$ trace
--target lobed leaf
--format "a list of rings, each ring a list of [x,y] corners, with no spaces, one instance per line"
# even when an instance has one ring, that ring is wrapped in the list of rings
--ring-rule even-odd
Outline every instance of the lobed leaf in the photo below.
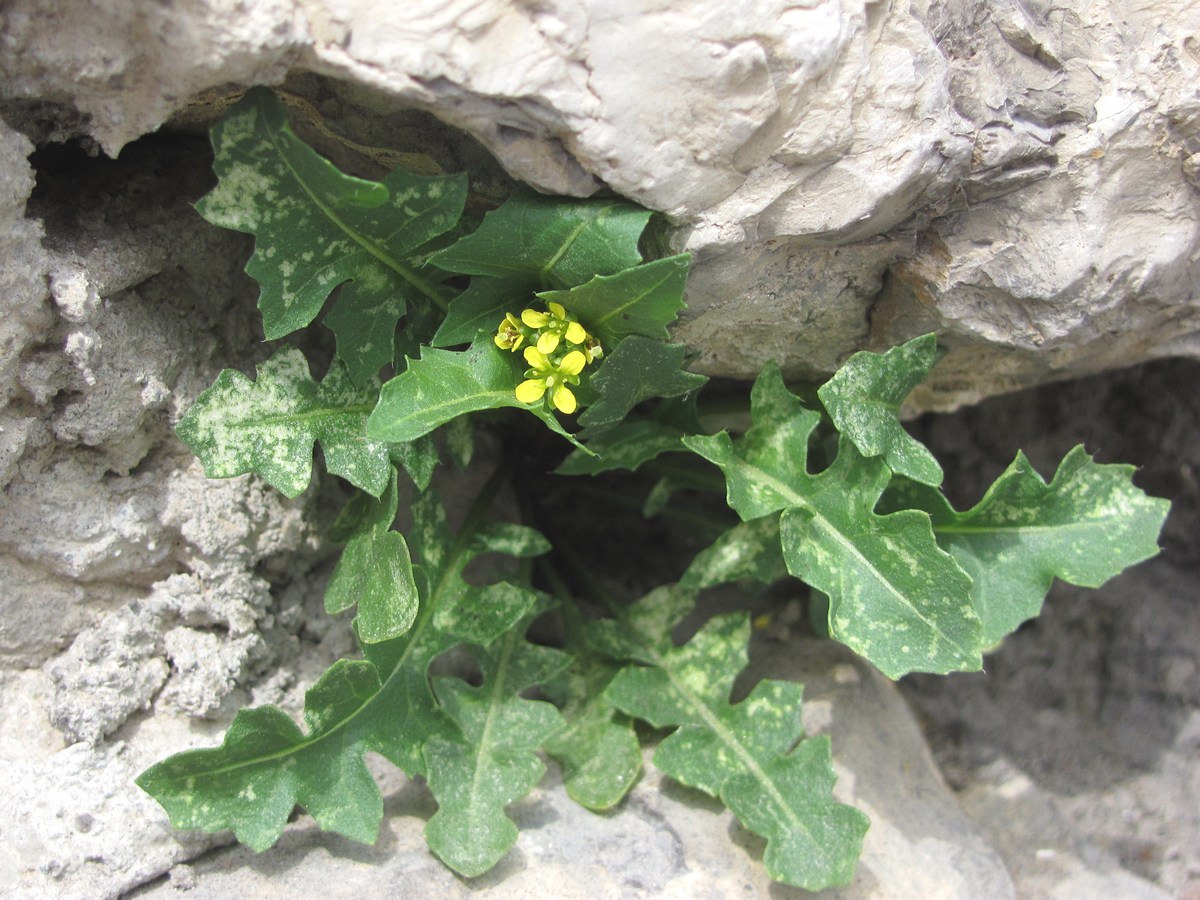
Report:
[[[765,584],[770,584],[788,575],[781,550],[779,516],[768,515],[763,517],[742,522],[725,532],[711,545],[697,555],[682,576],[679,583],[680,587],[696,591],[721,584],[748,579]]]
[[[577,449],[567,456],[555,471],[559,475],[593,475],[616,469],[635,470],[644,463],[666,452],[684,450],[681,441],[685,432],[656,422],[644,421],[625,423],[587,442],[587,452]]]
[[[814,476],[807,471],[808,442],[820,416],[803,408],[787,389],[777,366],[765,368],[751,391],[753,426],[735,443],[727,433],[684,438],[684,444],[725,471],[728,502],[745,521],[781,511],[779,522],[782,551],[789,572],[830,596],[829,634],[867,658],[892,679],[912,671],[944,672],[981,669],[981,625],[970,598],[971,579],[935,541],[927,515],[912,510],[881,517],[873,510],[892,473],[881,459],[866,459],[844,438],[832,466]]]
[[[654,753],[655,765],[680,782],[720,798],[746,827],[768,839],[763,863],[774,879],[811,890],[850,883],[868,824],[864,815],[832,798],[834,780],[828,738],[803,740],[800,719],[801,686],[784,682],[763,680],[739,705],[728,702],[734,680],[746,664],[750,625],[745,613],[715,616],[683,647],[674,646],[667,632],[649,632],[628,625],[623,639],[637,646],[636,658],[649,665],[625,667],[611,682],[605,694],[615,706],[660,728],[675,727]],[[643,607],[670,603],[670,596],[656,593],[637,604]]]
[[[416,617],[419,600],[408,547],[402,535],[390,529],[398,506],[397,480],[394,473],[388,487],[378,501],[369,501],[328,582],[325,595],[325,612],[336,614],[357,605],[358,611],[354,623],[359,639],[365,643],[377,643],[398,637],[409,629]]]
[[[603,692],[621,667],[589,653],[577,659],[577,665],[544,687],[560,705],[566,727],[547,742],[543,748],[563,767],[564,784],[569,796],[582,806],[597,811],[610,809],[622,800],[636,782],[642,767],[641,747],[631,718],[615,708]]]
[[[422,247],[455,227],[464,208],[467,188],[466,176],[420,176],[398,169],[379,183],[345,175],[292,133],[283,105],[267,89],[252,89],[211,131],[218,185],[197,203],[198,212],[215,225],[256,235],[255,250],[245,269],[261,285],[260,303],[267,340],[278,338],[311,323],[335,288],[348,281],[328,320],[352,379],[359,383],[372,379],[392,357],[392,343],[397,323],[409,302],[446,302],[451,292],[440,284],[445,275],[425,267]]]
[[[505,813],[506,806],[526,795],[540,781],[546,767],[536,752],[547,739],[564,726],[558,710],[547,701],[522,699],[520,692],[553,678],[572,662],[569,653],[525,642],[523,633],[534,616],[530,615],[487,649],[475,648],[483,679],[478,687],[456,678],[437,678],[434,687],[445,714],[459,726],[456,735],[432,740],[424,748],[429,787],[440,807],[426,825],[425,834],[429,846],[449,867],[468,877],[480,875],[496,864],[517,840],[517,826]]]
[[[649,418],[622,421],[586,430],[580,436],[586,440],[587,451],[572,451],[555,472],[564,475],[592,475],[615,469],[636,470],[644,463],[666,452],[686,450],[681,439],[686,435],[703,431],[696,412],[696,392],[666,399],[659,403]]]
[[[201,395],[175,428],[179,437],[201,461],[209,478],[224,478],[254,472],[289,498],[302,493],[311,480],[313,444],[320,441],[328,470],[376,497],[385,490],[392,470],[387,443],[367,437],[367,422],[376,397],[373,387],[356,388],[337,359],[319,386],[311,377],[306,359],[299,350],[284,348],[258,367],[255,382],[235,370],[224,370],[213,385]]]
[[[447,347],[474,342],[481,333],[494,334],[507,313],[518,314],[532,303],[540,283],[531,275],[500,279],[484,277],[473,277],[468,288],[451,301],[445,318],[430,343],[435,347]]]
[[[1026,620],[1037,615],[1054,578],[1080,586],[1096,588],[1121,571],[1158,553],[1157,538],[1170,507],[1167,501],[1147,496],[1132,484],[1132,466],[1096,464],[1082,446],[1074,447],[1063,460],[1050,483],[1046,484],[1021,452],[972,509],[957,513],[940,493],[914,483],[884,496],[885,509],[902,504],[928,512],[939,544],[973,577],[972,598],[983,625],[983,644],[991,647]]]
[[[868,458],[881,457],[893,471],[920,483],[935,487],[941,483],[944,474],[930,450],[905,431],[898,417],[899,406],[915,386],[926,378],[937,359],[937,340],[935,334],[927,334],[879,354],[864,351],[854,354],[818,391],[818,395],[840,433],[850,440],[861,455]]]
[[[271,706],[239,710],[219,747],[179,753],[141,773],[136,783],[163,806],[175,827],[217,831],[230,827],[239,841],[257,852],[276,843],[296,803],[306,807],[321,827],[363,842],[374,842],[382,815],[382,798],[358,751],[346,746],[348,734],[339,726],[346,708],[358,708],[380,692],[379,672],[369,662],[340,660],[306,693],[306,717],[312,729],[306,736],[284,712]],[[290,760],[287,766],[278,765],[280,757]]]
[[[419,491],[427,490],[431,483],[433,473],[439,461],[439,452],[435,442],[431,436],[424,436],[411,442],[393,443],[389,445],[389,451],[392,462],[404,469]]]
[[[683,371],[686,347],[680,344],[666,344],[656,339],[635,335],[622,340],[589,382],[600,397],[579,417],[580,426],[596,428],[620,422],[636,406],[644,400],[658,397],[669,398],[686,394],[701,387],[708,379],[704,376]]]

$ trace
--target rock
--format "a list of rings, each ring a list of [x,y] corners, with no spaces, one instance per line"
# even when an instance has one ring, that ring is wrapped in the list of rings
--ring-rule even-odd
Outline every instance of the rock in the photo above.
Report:
[[[1065,900],[1087,900],[1098,897],[1120,897],[1132,900],[1168,900],[1169,894],[1120,867],[1116,860],[1106,855],[1077,832],[1057,809],[1049,796],[1037,788],[1034,782],[1006,761],[998,760],[979,773],[979,780],[959,796],[963,807],[1000,853],[1011,873],[1019,895],[1025,897],[1053,897]]]
[[[5,263],[0,269],[0,398],[6,407],[16,391],[20,355],[32,341],[49,327],[53,316],[46,300],[45,283],[49,261],[41,245],[42,228],[38,220],[25,219],[25,206],[34,186],[34,172],[26,160],[34,148],[27,139],[0,121],[0,221],[4,226],[0,234],[0,247]],[[24,448],[32,422],[28,412],[9,407],[0,412],[0,484],[6,484]]]
[[[202,857],[189,866],[196,882],[188,895],[196,900],[231,896],[292,897],[319,880],[330,898],[351,898],[367,891],[447,897],[520,897],[543,893],[552,885],[555,898],[777,896],[839,898],[1005,898],[1014,894],[1003,864],[958,807],[933,764],[914,719],[895,687],[842,647],[811,639],[759,646],[752,677],[789,677],[805,681],[804,718],[809,734],[830,734],[839,775],[835,796],[868,812],[872,820],[855,880],[850,887],[816,894],[771,884],[761,865],[762,840],[744,831],[729,812],[706,796],[668,781],[654,769],[647,750],[645,776],[615,812],[595,816],[567,798],[556,767],[538,789],[510,809],[522,830],[516,846],[491,873],[464,881],[442,866],[426,848],[421,831],[435,808],[426,790],[384,764],[374,767],[386,790],[384,833],[373,848],[319,832],[306,816],[289,827],[280,843],[260,856],[238,847]],[[138,893],[143,898],[171,897],[176,889],[172,878]]]
[[[48,667],[56,686],[56,696],[50,712],[52,724],[70,740],[94,743],[111,733],[135,711],[148,708],[154,696],[167,679],[169,668],[162,656],[162,618],[155,615],[146,615],[138,604],[130,604],[108,618],[98,628],[86,630],[72,644],[71,648]]]
[[[124,892],[219,842],[209,835],[176,833],[156,813],[157,804],[131,785],[132,780],[151,760],[142,754],[161,746],[156,740],[141,736],[139,752],[120,740],[100,747],[79,742],[42,758],[6,762],[6,803],[0,813],[0,824],[6,837],[0,857],[0,887],[6,897],[35,900],[49,896],[68,898],[118,898]],[[182,733],[176,730],[168,739],[180,740]]]
[[[855,349],[884,347],[928,330],[938,330],[950,352],[911,409],[947,409],[1019,387],[1200,349],[1194,290],[1200,244],[1197,162],[1200,157],[1199,9],[1183,0],[1156,0],[1133,11],[1105,3],[1065,12],[1043,3],[901,0],[753,4],[738,9],[700,0],[631,13],[564,0],[529,6],[509,0],[422,2],[400,23],[376,3],[274,1],[232,14],[228,0],[195,0],[96,27],[79,0],[59,0],[53,18],[31,2],[8,12],[3,33],[6,116],[41,142],[82,135],[112,153],[177,115],[196,124],[214,119],[229,100],[221,85],[280,84],[318,129],[370,147],[365,121],[406,106],[424,109],[477,138],[514,177],[547,191],[586,195],[604,186],[666,214],[677,227],[671,243],[696,255],[688,315],[676,333],[700,353],[696,367],[711,374],[751,377],[772,357],[792,376],[826,374]]]
[[[26,139],[0,127],[0,238],[5,250],[0,275],[0,525],[0,696],[6,739],[0,743],[0,789],[9,799],[1,813],[0,894],[34,896],[114,896],[212,844],[212,839],[179,836],[146,813],[158,807],[131,783],[137,772],[188,742],[188,726],[181,714],[228,717],[250,698],[240,682],[259,664],[273,669],[255,690],[267,700],[283,701],[295,678],[296,635],[321,607],[288,612],[298,601],[273,594],[269,580],[302,584],[326,556],[313,544],[315,509],[307,499],[288,501],[249,477],[213,484],[171,433],[172,422],[230,361],[229,347],[243,363],[259,327],[236,236],[196,228],[190,202],[205,191],[204,141],[184,137],[140,143],[116,161],[90,158],[76,148],[43,148],[36,157],[39,184],[33,194]]]

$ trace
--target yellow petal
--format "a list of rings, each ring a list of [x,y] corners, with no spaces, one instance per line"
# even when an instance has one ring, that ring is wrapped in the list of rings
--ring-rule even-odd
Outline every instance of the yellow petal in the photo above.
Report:
[[[524,358],[529,365],[536,370],[543,371],[550,368],[550,363],[546,356],[535,347],[526,347],[523,353]]]
[[[509,350],[512,346],[509,338],[502,333],[497,333],[494,337],[494,342],[497,347],[504,350]]]
[[[521,314],[521,321],[526,325],[532,328],[543,328],[549,321],[549,316],[545,313],[536,311],[532,309],[524,309]]]
[[[566,318],[566,310],[562,305],[553,301],[551,301],[546,304],[554,317],[561,320]]]
[[[565,385],[561,385],[552,393],[552,401],[554,406],[561,412],[565,414],[571,414],[576,410],[577,406],[576,398],[569,388]]]
[[[553,352],[558,346],[560,339],[557,334],[550,332],[544,332],[539,338],[537,344],[537,349],[543,354],[547,355]]]
[[[579,322],[571,322],[565,333],[566,340],[573,344],[582,344],[587,338],[587,332]]]
[[[521,403],[530,404],[537,402],[544,396],[546,389],[546,385],[544,380],[526,380],[517,386],[515,393],[516,397]]]
[[[582,370],[586,364],[586,356],[580,351],[576,350],[569,353],[562,360],[558,367],[559,371],[567,375],[572,376],[578,375]]]

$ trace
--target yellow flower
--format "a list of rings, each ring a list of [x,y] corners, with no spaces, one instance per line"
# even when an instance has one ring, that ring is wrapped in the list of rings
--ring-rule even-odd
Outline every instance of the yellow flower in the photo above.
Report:
[[[583,352],[577,350],[569,352],[556,364],[536,347],[527,347],[523,355],[530,368],[526,373],[526,379],[516,389],[515,394],[520,403],[531,404],[538,402],[548,391],[554,407],[564,414],[572,414],[577,408],[576,398],[568,385],[579,383],[578,376],[586,364],[586,358]]]
[[[573,319],[561,304],[552,301],[547,304],[549,312],[541,312],[527,308],[521,313],[521,321],[527,326],[540,332],[537,342],[537,349],[543,354],[547,355],[554,352],[563,338],[569,343],[575,345],[582,344],[588,335],[582,325]]]
[[[494,341],[497,347],[506,350],[516,351],[525,340],[525,334],[520,321],[511,313],[507,313],[504,320],[499,325]]]

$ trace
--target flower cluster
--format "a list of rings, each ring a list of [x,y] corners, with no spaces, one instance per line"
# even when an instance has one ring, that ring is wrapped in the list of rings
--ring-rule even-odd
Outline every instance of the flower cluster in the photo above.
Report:
[[[579,384],[579,377],[585,366],[601,358],[603,351],[598,341],[559,303],[549,301],[546,312],[526,308],[519,318],[508,312],[498,328],[493,340],[498,348],[515,352],[524,345],[523,357],[530,367],[525,374],[526,379],[517,386],[515,393],[520,403],[531,404],[539,402],[548,394],[554,407],[565,414],[574,413],[578,404],[570,386]]]

